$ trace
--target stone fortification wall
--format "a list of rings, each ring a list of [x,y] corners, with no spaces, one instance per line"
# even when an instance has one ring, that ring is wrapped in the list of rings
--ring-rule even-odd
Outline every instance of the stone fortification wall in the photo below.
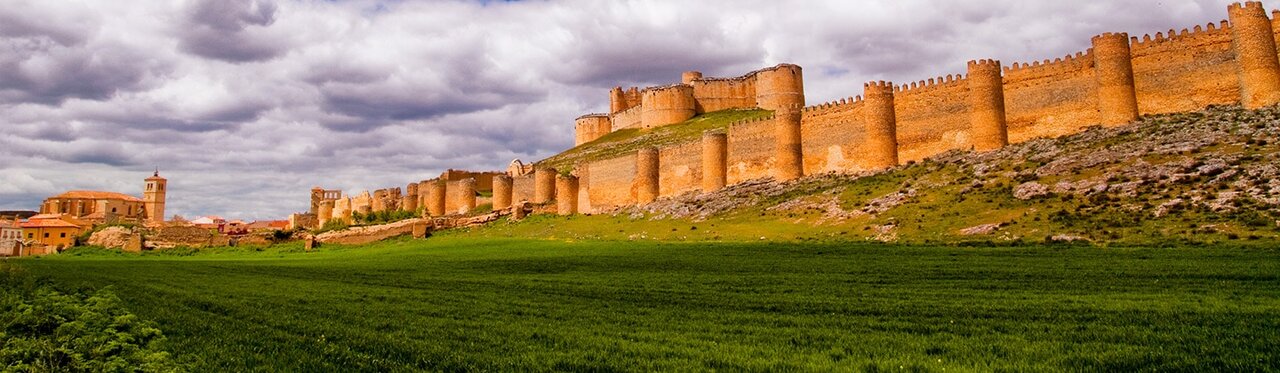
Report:
[[[861,155],[861,147],[865,140],[863,105],[861,95],[833,102],[807,107],[802,114],[802,145],[805,174],[813,174],[840,171],[859,171],[865,169]]]
[[[642,127],[641,114],[642,109],[638,106],[636,106],[623,111],[614,113],[610,115],[611,128],[611,132],[623,129],[636,128]]]
[[[728,136],[727,183],[734,184],[748,180],[771,176],[771,168],[774,162],[774,143],[776,135],[773,118],[769,117],[757,120],[740,122],[729,125]]]
[[[1054,137],[1076,132],[1090,125],[1099,123],[1097,104],[1098,93],[1092,53],[1081,53],[1051,62],[1015,63],[1004,69],[1004,93],[1009,142],[1015,143],[1041,137]]]
[[[659,196],[675,196],[686,192],[700,190],[703,176],[702,164],[703,146],[701,140],[665,147],[659,150]]]
[[[894,108],[897,126],[898,160],[904,162],[922,159],[952,149],[966,148],[971,145],[969,107],[967,100],[968,87],[966,79],[947,76],[896,86],[894,96]]]
[[[636,172],[636,157],[634,153],[620,157],[592,162],[587,165],[590,183],[589,192],[589,202],[593,209],[604,209],[633,204],[636,199],[634,184]]]
[[[535,188],[535,176],[532,172],[521,176],[516,176],[512,178],[512,195],[511,199],[512,203],[523,201],[530,202],[534,200]]]
[[[700,78],[687,82],[693,87],[693,95],[695,100],[697,113],[703,113],[736,108],[751,108],[756,106],[756,93],[754,76],[734,78]]]
[[[1240,84],[1235,72],[1239,69],[1232,46],[1230,27],[1224,22],[1217,26],[1211,23],[1204,27],[1196,26],[1194,31],[1184,30],[1176,36],[1159,33],[1153,38],[1149,35],[1131,39],[1132,65],[1139,113],[1144,114],[1164,113],[1195,110],[1214,104],[1232,104],[1240,101]]]

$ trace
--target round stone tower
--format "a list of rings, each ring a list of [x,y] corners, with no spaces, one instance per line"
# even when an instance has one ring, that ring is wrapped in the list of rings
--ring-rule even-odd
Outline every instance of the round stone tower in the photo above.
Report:
[[[570,175],[556,175],[557,211],[559,215],[572,215],[577,213],[578,203],[579,181],[577,177]]]
[[[702,143],[702,169],[703,173],[701,183],[702,191],[705,193],[713,192],[722,188],[726,185],[727,179],[727,137],[726,133],[708,132],[703,134]]]
[[[557,169],[537,166],[535,168],[534,200],[531,202],[540,204],[549,202],[555,199],[555,176],[557,173]]]
[[[577,118],[575,121],[575,146],[590,142],[611,132],[611,121],[609,116],[601,114],[588,114]]]
[[[760,70],[755,73],[755,85],[757,106],[762,109],[775,111],[787,107],[796,105],[803,107],[805,103],[802,70],[800,66],[791,64],[781,64],[774,67]]]
[[[891,82],[880,81],[864,84],[864,123],[866,131],[866,147],[864,163],[867,169],[872,170],[894,167],[898,164],[896,133],[896,118],[894,108],[894,88]]]
[[[803,165],[801,139],[801,117],[803,108],[797,105],[792,105],[775,110],[775,155],[776,159],[773,171],[775,179],[779,181],[788,181],[803,177]]]
[[[159,176],[157,169],[152,177],[145,179],[145,187],[143,197],[147,224],[163,224],[164,220],[166,197],[167,179]]]
[[[1098,88],[1097,100],[1100,124],[1111,126],[1130,123],[1138,118],[1138,111],[1131,58],[1130,39],[1126,33],[1105,33],[1092,38],[1092,42]]]
[[[476,195],[477,189],[477,182],[475,178],[469,178],[458,181],[456,184],[460,189],[457,193],[455,202],[458,208],[458,214],[466,214],[474,210],[477,204],[477,199]]]
[[[680,84],[661,87],[646,88],[641,94],[641,124],[643,128],[653,128],[680,123],[693,117],[696,113],[696,108],[692,86]]]
[[[1276,43],[1271,23],[1261,3],[1256,1],[1231,4],[1228,8],[1233,43],[1238,63],[1242,105],[1248,109],[1255,109],[1275,104],[1280,102],[1280,61],[1277,57]]]
[[[498,175],[493,178],[493,186],[492,209],[495,211],[505,210],[511,207],[513,192],[513,180],[511,176],[503,174],[504,175]]]
[[[442,180],[434,180],[430,182],[427,200],[426,213],[434,217],[443,216],[446,214],[445,208],[446,206],[447,190],[446,183]],[[419,188],[421,189],[421,184]]]
[[[637,151],[636,166],[636,175],[635,180],[636,190],[635,192],[637,203],[642,204],[646,204],[654,201],[658,197],[660,189],[659,178],[659,152],[657,148],[645,148]]]
[[[968,84],[970,112],[970,121],[974,148],[978,151],[986,151],[999,149],[1008,144],[1007,130],[1000,62],[995,60],[978,60],[968,62]]]

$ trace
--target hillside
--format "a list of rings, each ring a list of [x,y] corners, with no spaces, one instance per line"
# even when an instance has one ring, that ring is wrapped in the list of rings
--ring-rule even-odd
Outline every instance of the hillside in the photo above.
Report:
[[[468,233],[485,236],[690,240],[790,239],[875,240],[914,243],[974,241],[1011,242],[1082,241],[1129,244],[1244,242],[1274,242],[1280,232],[1280,143],[1280,108],[1247,111],[1235,106],[1211,108],[1197,112],[1144,117],[1134,124],[1111,128],[1096,127],[1068,137],[1034,140],[986,153],[952,151],[927,160],[871,174],[822,174],[782,184],[766,179],[736,185],[710,194],[692,193],[606,214],[566,218],[540,216],[521,224],[501,224]]]
[[[734,109],[712,112],[699,115],[679,124],[654,128],[648,130],[633,128],[618,130],[593,141],[585,143],[561,153],[538,162],[538,164],[562,170],[571,169],[577,162],[607,159],[634,152],[642,148],[667,146],[699,140],[705,131],[726,129],[733,122],[769,117],[773,112],[759,109],[741,110]]]

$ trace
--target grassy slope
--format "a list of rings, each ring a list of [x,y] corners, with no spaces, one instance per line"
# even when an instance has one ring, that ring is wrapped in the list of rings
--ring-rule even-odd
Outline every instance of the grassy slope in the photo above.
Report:
[[[761,237],[790,240],[865,240],[888,239],[909,243],[950,243],[968,241],[999,243],[1042,242],[1055,235],[1077,236],[1099,244],[1146,245],[1246,242],[1269,246],[1280,240],[1280,206],[1244,194],[1223,197],[1250,189],[1280,201],[1280,183],[1248,174],[1280,166],[1280,107],[1251,112],[1225,106],[1203,112],[1149,117],[1134,125],[1111,129],[1095,129],[1058,139],[1036,140],[986,154],[954,152],[871,176],[830,174],[813,176],[786,185],[780,193],[749,196],[736,208],[714,214],[709,219],[669,218],[662,206],[641,208],[618,213],[567,218],[541,217],[521,224],[501,224],[471,233],[487,237],[561,237],[582,239],[755,240]],[[1015,198],[1013,191],[1022,182],[1036,182],[1052,188],[1056,183],[1089,181],[1112,185],[1109,191],[1090,194],[1054,193],[1025,200]],[[832,199],[842,212],[864,208],[874,199],[912,189],[916,195],[882,213],[831,218],[821,203]],[[1002,227],[990,235],[962,235],[960,230],[984,224],[998,224]],[[685,195],[677,206],[695,209],[716,200]],[[1226,172],[1198,175],[1198,167],[1222,160]],[[1167,175],[1142,179],[1133,173],[1167,166]],[[1162,215],[1156,214],[1161,205],[1176,200],[1193,201]],[[1119,187],[1130,181],[1139,184],[1127,193]],[[785,202],[801,202],[796,208],[775,208]],[[1230,199],[1225,208],[1214,208],[1210,205]],[[1099,154],[1119,154],[1090,162]]]
[[[607,159],[633,152],[645,147],[659,147],[697,141],[705,131],[723,129],[733,122],[766,117],[770,115],[771,111],[755,109],[756,110],[723,110],[700,115],[680,124],[645,130],[635,128],[618,130],[593,141],[578,146],[539,162],[539,164],[552,167],[562,171],[570,169],[579,161],[591,161]]]
[[[396,240],[358,248],[326,247],[313,254],[292,245],[259,252],[223,248],[188,257],[112,255],[91,252],[19,261],[21,266],[67,290],[112,286],[137,314],[160,323],[178,357],[201,370],[503,370],[847,370],[860,369],[989,370],[1104,369],[1211,370],[1280,369],[1280,277],[1280,252],[1274,249],[1108,249],[1081,247],[959,248],[885,246],[872,244],[686,243],[487,239],[449,232],[425,241]]]

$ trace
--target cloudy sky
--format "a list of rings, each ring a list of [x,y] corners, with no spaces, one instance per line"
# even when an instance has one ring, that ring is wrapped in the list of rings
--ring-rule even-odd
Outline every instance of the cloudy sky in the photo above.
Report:
[[[248,219],[280,218],[308,208],[308,188],[317,185],[354,192],[404,184],[431,177],[448,168],[500,170],[512,159],[537,160],[572,147],[574,117],[608,109],[607,90],[614,85],[639,86],[677,82],[681,71],[698,69],[710,76],[733,76],[786,61],[803,66],[809,105],[861,93],[861,83],[870,80],[912,81],[964,71],[967,59],[996,58],[1006,63],[1058,57],[1088,48],[1090,36],[1109,30],[1143,34],[1225,19],[1227,0],[1040,1],[1024,0],[945,1],[901,0],[850,1],[422,1],[210,0],[0,0],[0,209],[37,209],[41,199],[71,189],[107,190],[140,195],[144,179],[157,167],[170,182],[168,213],[192,217],[211,214]]]

